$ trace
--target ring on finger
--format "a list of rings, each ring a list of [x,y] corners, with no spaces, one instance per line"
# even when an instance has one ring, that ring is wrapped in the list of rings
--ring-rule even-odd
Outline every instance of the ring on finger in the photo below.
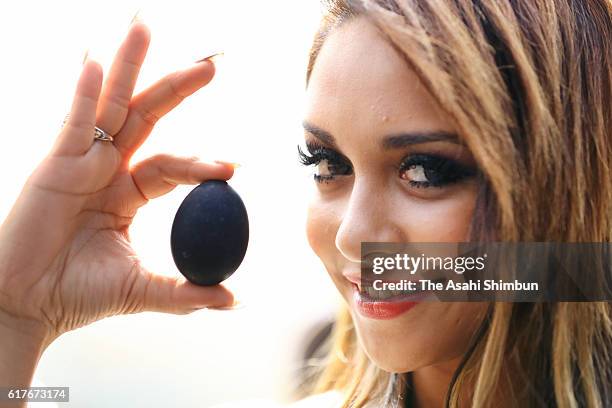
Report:
[[[111,142],[111,144],[114,140],[114,137],[106,132],[100,128],[96,126],[94,126],[94,140],[97,140],[107,142]],[[62,124],[63,126],[66,123],[69,117],[69,114],[67,114]]]

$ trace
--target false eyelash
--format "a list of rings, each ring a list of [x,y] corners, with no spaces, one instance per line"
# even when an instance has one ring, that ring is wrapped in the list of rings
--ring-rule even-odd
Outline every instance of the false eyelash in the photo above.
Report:
[[[320,162],[320,158],[315,155],[311,153],[310,155],[304,152],[299,145],[297,147],[298,151],[299,161],[301,164],[306,166],[315,165],[319,163]],[[309,151],[311,150],[307,148]]]
[[[316,175],[313,175],[314,180],[319,183],[327,183],[331,182],[334,178],[336,176],[330,175],[320,175],[314,174]]]
[[[298,154],[300,163],[307,166],[319,164],[323,160],[327,160],[334,163],[347,162],[349,160],[335,151],[315,142],[310,141],[305,143],[308,154],[304,152],[298,144]]]
[[[347,158],[335,151],[315,142],[307,142],[306,146],[308,153],[305,153],[298,144],[298,153],[300,163],[307,166],[312,165],[316,165],[325,160],[333,167],[341,171],[337,174],[332,174],[324,175],[314,174],[313,177],[317,183],[328,183],[333,181],[337,175],[343,175],[348,174],[352,171],[350,163]]]
[[[428,181],[420,181],[408,180],[408,184],[415,188],[419,188],[442,187],[446,185],[452,184],[477,175],[478,171],[471,167],[463,165],[452,159],[437,155],[431,154],[413,154],[406,157],[402,160],[397,168],[400,173],[407,170],[414,165],[419,166],[423,166],[425,171],[429,172],[433,171],[436,177],[432,180]],[[330,163],[351,167],[349,160],[339,153],[316,142],[306,142],[306,152],[298,145],[299,162],[305,166],[318,165],[321,161],[326,160]],[[314,180],[320,183],[325,182],[332,182],[335,178],[337,174],[325,175],[318,175],[314,174]]]

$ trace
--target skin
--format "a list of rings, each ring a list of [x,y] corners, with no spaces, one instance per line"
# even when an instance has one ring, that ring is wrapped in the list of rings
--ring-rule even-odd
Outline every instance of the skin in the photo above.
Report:
[[[92,60],[85,61],[77,85],[69,119],[59,134],[52,150],[29,178],[9,215],[0,228],[0,385],[24,387],[29,384],[39,358],[46,347],[61,334],[111,315],[151,311],[183,314],[202,308],[223,308],[234,304],[233,294],[221,285],[200,288],[181,278],[166,277],[145,269],[130,245],[128,230],[137,210],[150,200],[169,192],[179,184],[196,184],[207,179],[229,179],[233,174],[233,165],[225,163],[203,163],[196,159],[159,155],[130,166],[130,158],[151,132],[157,120],[169,112],[184,99],[208,83],[215,75],[212,61],[201,61],[186,69],[169,74],[137,95],[133,95],[134,87],[150,41],[150,30],[138,19],[132,25],[116,56],[104,84],[101,65]],[[115,137],[114,143],[93,141],[94,123]]]
[[[365,241],[392,242],[458,242],[467,240],[477,192],[477,185],[473,178],[442,187],[414,187],[403,177],[398,168],[408,154],[440,154],[468,165],[474,165],[474,160],[468,149],[459,142],[439,141],[415,144],[395,149],[384,149],[381,144],[387,136],[401,133],[442,131],[454,133],[453,122],[439,107],[418,78],[401,57],[373,25],[363,18],[354,18],[335,29],[326,40],[315,63],[308,87],[308,101],[305,119],[306,143],[314,141],[340,153],[350,161],[352,172],[317,185],[316,194],[310,205],[307,227],[309,243],[324,265],[351,312],[360,344],[374,363],[388,372],[413,372],[417,407],[441,407],[452,375],[486,308],[483,303],[461,303],[423,302],[398,317],[388,320],[372,319],[359,314],[353,299],[354,284],[346,276],[360,276],[360,242]],[[321,162],[314,172],[327,175],[330,163]],[[321,140],[320,133],[334,140]]]
[[[233,173],[232,165],[201,163],[195,159],[160,155],[130,166],[130,157],[149,135],[157,120],[212,79],[215,67],[209,60],[168,75],[136,96],[132,93],[151,38],[147,26],[136,20],[120,48],[104,83],[100,64],[86,60],[77,85],[69,121],[57,137],[54,148],[31,175],[0,231],[0,384],[21,387],[29,385],[36,365],[45,348],[63,333],[112,315],[149,310],[183,314],[202,308],[222,308],[234,304],[233,295],[221,285],[200,288],[180,278],[168,278],[144,269],[130,245],[128,229],[138,209],[154,198],[167,193],[179,184],[196,184],[207,179],[229,179]],[[394,320],[380,321],[359,316],[352,303],[352,284],[343,274],[359,273],[360,241],[460,241],[466,238],[475,198],[476,185],[466,182],[443,188],[414,188],[398,175],[397,165],[408,152],[445,154],[469,165],[473,160],[467,150],[456,142],[432,142],[388,151],[379,147],[385,135],[411,131],[454,131],[450,120],[440,111],[417,78],[370,24],[357,19],[332,32],[319,57],[308,88],[309,108],[305,120],[335,137],[332,147],[350,159],[354,173],[320,185],[309,212],[308,239],[352,311],[359,339],[371,359],[384,370],[400,372],[413,371],[418,407],[441,406],[448,382],[485,305],[453,303],[423,303]],[[116,137],[114,143],[93,142],[92,138],[94,123]]]

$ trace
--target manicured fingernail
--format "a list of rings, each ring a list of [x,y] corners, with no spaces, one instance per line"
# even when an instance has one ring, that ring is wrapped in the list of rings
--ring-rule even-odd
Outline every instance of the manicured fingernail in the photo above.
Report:
[[[206,307],[205,309],[211,310],[224,311],[235,310],[242,309],[246,307],[244,303],[237,300],[235,300],[233,304],[231,306],[219,307]]]
[[[230,166],[235,169],[241,167],[241,164],[233,162],[217,160],[215,160],[215,162],[221,164]]]
[[[213,54],[199,60],[195,61],[195,63],[197,63],[205,61],[210,61],[214,62],[218,61],[219,57],[222,57],[224,54],[224,52],[218,52]]]
[[[138,10],[134,15],[131,21],[130,22],[129,27],[131,27],[134,23],[138,21],[142,21],[142,18],[140,14],[141,10],[139,8]]]
[[[88,48],[85,52],[82,62],[82,65],[84,65],[87,60],[89,52],[89,50]]]

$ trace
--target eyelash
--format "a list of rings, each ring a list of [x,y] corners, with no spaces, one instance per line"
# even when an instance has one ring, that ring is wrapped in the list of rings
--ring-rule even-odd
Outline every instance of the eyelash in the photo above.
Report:
[[[327,160],[328,166],[341,167],[341,170],[335,174],[325,175],[314,174],[314,180],[320,183],[332,181],[336,175],[347,175],[351,174],[352,170],[350,163],[346,158],[335,151],[315,143],[310,142],[305,144],[309,154],[306,153],[298,146],[299,159],[302,164],[307,166],[314,165],[318,165],[322,160]]]
[[[441,156],[428,154],[413,154],[404,158],[398,168],[401,179],[407,171],[419,169],[417,168],[421,167],[421,172],[427,179],[427,181],[423,181],[407,180],[412,187],[420,188],[441,187],[455,183],[475,176],[477,172],[474,168],[463,165],[456,161]],[[350,175],[352,172],[352,168],[348,159],[332,149],[328,148],[316,143],[309,142],[306,144],[307,154],[298,146],[299,159],[302,164],[307,166],[320,164],[323,160],[327,160],[329,170],[331,174],[327,175],[321,175],[315,174],[314,178],[316,182],[320,183],[333,181],[336,175]],[[334,167],[341,170],[335,172],[332,170]]]
[[[436,155],[420,154],[413,154],[404,159],[398,169],[400,174],[421,165],[424,174],[428,181],[418,181],[410,180],[408,181],[411,186],[420,188],[437,187],[441,187],[455,183],[472,177],[476,175],[475,169],[461,164],[457,161]]]

